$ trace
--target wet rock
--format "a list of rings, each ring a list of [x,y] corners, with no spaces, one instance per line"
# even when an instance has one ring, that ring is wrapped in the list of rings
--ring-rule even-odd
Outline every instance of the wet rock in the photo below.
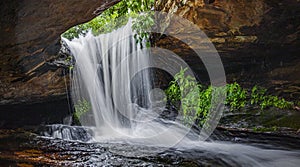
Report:
[[[58,53],[58,54],[57,58],[53,59],[46,63],[48,64],[48,65],[56,67],[61,67],[66,69],[70,69],[75,65],[75,61],[74,57],[71,52],[68,46],[65,41],[61,40],[61,47]]]
[[[167,12],[171,11],[191,21],[204,31],[214,43],[221,56],[229,82],[234,81],[243,82],[243,86],[258,84],[266,87],[283,96],[296,99],[300,94],[298,89],[288,93],[284,91],[290,86],[299,85],[299,43],[300,28],[299,18],[300,2],[296,0],[291,0],[286,3],[282,1],[255,0],[251,1],[245,0],[230,1],[226,0],[189,0],[180,2],[171,0],[158,0],[155,9]],[[119,0],[107,1],[70,1],[34,1],[4,0],[0,2],[1,7],[0,30],[0,104],[27,102],[59,97],[65,97],[66,87],[69,83],[66,73],[64,61],[56,61],[61,46],[60,41],[60,34],[75,25],[88,21]],[[184,45],[171,37],[163,37],[157,42],[156,46],[168,49],[181,56],[195,71],[202,82],[209,81],[205,67],[190,50],[188,45]],[[176,31],[176,23],[172,23],[169,29]],[[285,84],[272,84],[276,82]],[[187,34],[187,38],[192,37]]]
[[[58,124],[56,125],[51,125],[43,127],[42,130],[40,128],[40,133],[41,131],[43,136],[51,137],[59,139],[69,140],[73,140],[86,142],[92,140],[92,134],[93,136],[92,130],[84,127],[72,126],[70,126]]]

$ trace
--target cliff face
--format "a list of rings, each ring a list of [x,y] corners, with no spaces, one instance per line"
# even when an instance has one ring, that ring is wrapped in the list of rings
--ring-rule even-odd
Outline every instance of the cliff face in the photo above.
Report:
[[[299,14],[300,10],[299,8],[300,2],[296,0],[290,0],[286,1],[280,0],[271,1],[257,0],[248,1],[244,0],[191,0],[183,2],[184,1],[161,0],[157,0],[156,5],[156,9],[161,11],[174,13],[182,17],[187,19],[195,24],[209,36],[215,44],[226,43],[230,44],[235,43],[250,43],[256,41],[260,43],[295,44],[299,44],[299,40],[297,40],[299,36]],[[219,44],[216,48],[222,48]],[[228,47],[223,47],[224,49],[228,49]]]
[[[34,0],[4,0],[0,2],[1,10],[0,29],[0,104],[9,103],[27,102],[54,97],[64,96],[66,91],[66,84],[64,80],[65,70],[49,66],[48,62],[55,58],[60,48],[60,35],[68,29],[73,26],[90,20],[107,8],[114,4],[119,0],[108,1],[104,0],[44,0],[40,1]]]
[[[259,84],[274,89],[280,94],[291,95],[295,98],[300,97],[300,71],[299,67],[300,35],[300,2],[296,0],[276,0],[272,1],[266,0],[190,0],[184,1],[164,0],[157,0],[156,9],[177,14],[193,22],[205,32],[214,43],[222,58],[228,81],[238,81],[246,84]],[[110,1],[100,0],[59,0],[55,1],[47,0],[40,1],[34,0],[2,0],[0,3],[1,7],[0,28],[0,104],[9,103],[27,102],[65,96],[67,80],[65,82],[65,74],[64,69],[51,66],[47,63],[55,58],[60,48],[60,34],[73,26],[90,20],[106,8],[114,4],[117,0]],[[171,37],[165,37],[157,41],[157,46],[169,49],[180,55],[201,75],[206,69],[193,59],[193,54],[183,47],[178,49],[177,41]],[[170,24],[170,28],[176,30],[176,24]]]
[[[237,81],[246,86],[252,86],[256,84],[269,88],[273,93],[297,100],[300,96],[300,65],[300,58],[299,54],[300,50],[300,1],[294,0],[282,1],[284,0],[276,0],[272,1],[266,0],[193,0],[185,1],[157,0],[155,9],[167,12],[171,12],[189,20],[201,28],[214,44],[220,55],[225,69],[228,82]],[[207,80],[205,67],[201,65],[201,61],[197,61],[193,52],[189,48],[194,44],[185,45],[170,36],[166,37],[164,36],[156,42],[157,47],[162,47],[173,51],[177,54],[182,56],[189,65],[197,71],[200,79]],[[176,29],[179,20],[171,20],[168,31],[176,33],[179,29]],[[195,33],[190,33],[182,38],[192,38]]]

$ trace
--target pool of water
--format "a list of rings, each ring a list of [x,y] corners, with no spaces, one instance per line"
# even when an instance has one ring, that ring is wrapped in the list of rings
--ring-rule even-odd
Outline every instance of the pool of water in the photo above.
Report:
[[[300,163],[300,142],[299,138],[262,133],[254,133],[221,129],[216,130],[209,140],[202,142],[196,142],[170,148],[143,145],[142,142],[120,140],[100,142],[93,140],[93,135],[88,128],[78,127],[73,127],[62,125],[50,125],[52,126],[17,129],[12,130],[4,129],[0,130],[0,163],[4,166],[79,166],[190,166],[286,166],[298,166]]]

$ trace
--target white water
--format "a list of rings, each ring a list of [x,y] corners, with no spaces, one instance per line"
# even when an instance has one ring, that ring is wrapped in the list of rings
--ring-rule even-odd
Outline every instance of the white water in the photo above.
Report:
[[[159,113],[165,108],[161,107],[156,107],[150,98],[152,85],[151,74],[146,70],[140,72],[143,68],[148,66],[151,60],[150,52],[146,49],[142,49],[135,43],[134,34],[131,29],[130,21],[125,27],[111,33],[102,35],[95,37],[91,34],[72,41],[66,41],[72,52],[76,60],[76,65],[74,71],[72,85],[72,97],[75,104],[80,100],[85,99],[90,102],[92,107],[90,112],[84,114],[79,121],[85,126],[93,126],[96,141],[105,142],[114,142],[123,141],[141,144],[142,145],[151,145],[169,147],[176,145],[181,148],[195,148],[229,156],[233,156],[234,160],[244,166],[298,166],[296,164],[300,164],[299,156],[299,152],[293,152],[278,150],[269,150],[238,144],[206,142],[198,142],[184,137],[190,129],[175,121],[163,120],[158,118]]]
[[[156,103],[163,101],[153,101],[155,95],[161,93],[155,89],[152,90],[152,82],[149,70],[145,69],[150,63],[150,51],[146,48],[141,49],[140,45],[135,43],[134,34],[131,29],[131,21],[127,25],[111,33],[101,35],[96,37],[91,34],[71,41],[66,41],[70,49],[76,60],[76,65],[73,70],[72,95],[72,99],[75,104],[84,99],[91,103],[91,113],[86,113],[81,117],[80,121],[82,125],[95,127],[95,138],[99,141],[116,140],[123,139],[134,140],[148,144],[153,145],[172,146],[178,143],[190,130],[176,121],[163,120],[158,118],[160,112],[164,111],[164,106],[157,106]]]

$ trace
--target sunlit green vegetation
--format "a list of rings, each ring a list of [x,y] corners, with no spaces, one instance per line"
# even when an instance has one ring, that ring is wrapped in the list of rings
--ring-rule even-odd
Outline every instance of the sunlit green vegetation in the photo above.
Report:
[[[169,87],[166,91],[167,96],[170,101],[174,104],[179,101],[181,101],[182,109],[182,114],[184,118],[184,122],[188,124],[193,122],[197,117],[205,118],[207,114],[208,110],[207,109],[210,105],[210,95],[209,91],[200,93],[202,91],[201,86],[197,83],[195,79],[190,76],[185,76],[186,69],[182,69],[181,71],[174,76],[174,81],[171,82]],[[203,96],[201,101],[199,100],[201,95]],[[198,104],[201,103],[203,104]]]
[[[129,17],[134,18],[133,24],[132,28],[136,31],[138,35],[136,37],[137,43],[144,39],[148,37],[148,33],[145,33],[144,29],[147,28],[153,24],[153,20],[150,15],[143,14],[145,15],[140,15],[140,13],[147,12],[152,9],[154,4],[154,0],[122,0],[122,1],[113,6],[105,11],[97,17],[90,21],[86,23],[72,27],[69,30],[62,34],[63,37],[71,40],[72,39],[77,38],[81,35],[86,35],[90,31],[95,35],[97,35],[110,32],[116,29],[121,27],[127,23]]]
[[[225,104],[229,106],[231,111],[238,110],[244,107],[245,107],[247,100],[247,91],[241,87],[238,83],[234,82],[234,83],[226,85],[226,90],[227,92]]]
[[[182,69],[179,73],[175,75],[174,80],[170,82],[169,86],[165,92],[167,96],[167,100],[169,100],[178,110],[180,106],[182,110],[179,110],[183,116],[184,122],[190,124],[196,121],[200,127],[202,126],[211,108],[213,100],[212,99],[212,92],[218,93],[223,91],[218,91],[219,88],[210,86],[206,87],[200,84],[193,78],[191,76],[185,75],[186,69]],[[230,111],[236,111],[242,109],[247,105],[250,105],[254,107],[258,107],[263,110],[270,107],[274,107],[282,109],[289,109],[293,107],[293,102],[286,101],[284,98],[280,98],[276,96],[266,94],[268,90],[255,86],[250,90],[242,88],[239,84],[235,82],[236,83],[226,84],[226,98],[224,104],[229,107]],[[223,94],[217,94],[217,98]]]
[[[263,109],[270,107],[276,107],[281,109],[285,109],[292,108],[294,104],[293,103],[293,102],[286,101],[284,98],[280,98],[276,96],[271,95],[267,95],[267,90],[263,88],[256,86],[254,86],[251,91],[251,99],[250,103],[253,105],[258,105]]]
[[[182,106],[180,111],[183,118],[184,123],[190,125],[197,121],[198,125],[202,126],[206,119],[210,109],[213,106],[212,103],[214,99],[212,99],[212,94],[221,92],[221,94],[213,94],[217,96],[222,96],[222,87],[220,88],[210,86],[205,88],[205,87],[197,83],[197,81],[193,77],[185,75],[186,69],[181,69],[180,72],[175,75],[174,80],[170,84],[170,85],[166,91],[167,98],[171,103],[173,105],[177,107]],[[177,103],[180,102],[180,104]]]
[[[79,121],[83,114],[87,113],[91,108],[91,106],[90,102],[86,101],[88,100],[82,99],[84,100],[80,100],[77,102],[78,103],[74,105],[75,110],[74,115],[75,122],[78,122],[79,124]]]

